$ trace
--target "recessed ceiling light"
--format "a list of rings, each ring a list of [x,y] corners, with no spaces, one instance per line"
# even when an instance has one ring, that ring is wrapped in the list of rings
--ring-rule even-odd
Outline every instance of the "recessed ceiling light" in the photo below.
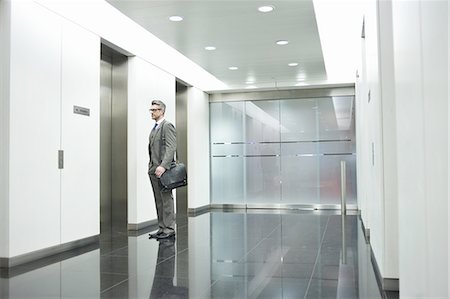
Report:
[[[298,66],[298,63],[289,63],[288,66],[292,67],[297,66]]]
[[[234,66],[232,66],[228,68],[230,69],[228,70],[238,70],[238,67]]]
[[[170,15],[169,20],[175,22],[179,22],[183,20],[183,17],[179,16],[171,16]]]
[[[212,46],[207,46],[203,49],[210,51],[216,50],[216,47]]]
[[[284,40],[280,40],[275,43],[278,45],[287,45],[289,42],[290,41]]]
[[[274,10],[274,6],[270,6],[270,5],[268,6],[262,6],[258,8],[259,11],[265,13],[270,12]]]

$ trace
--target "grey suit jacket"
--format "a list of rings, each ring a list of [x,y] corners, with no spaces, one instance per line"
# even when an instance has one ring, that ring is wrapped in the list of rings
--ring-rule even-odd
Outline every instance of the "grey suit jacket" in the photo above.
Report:
[[[170,164],[174,161],[174,157],[176,150],[176,132],[175,128],[173,124],[165,120],[163,120],[159,126],[154,130],[151,131],[149,138],[149,145],[148,147],[150,160],[149,163],[149,169],[148,174],[154,175],[156,168],[160,165],[166,169],[170,169]]]

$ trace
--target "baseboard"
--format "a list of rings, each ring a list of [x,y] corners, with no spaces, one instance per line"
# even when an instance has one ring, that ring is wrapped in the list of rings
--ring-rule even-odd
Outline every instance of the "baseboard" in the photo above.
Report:
[[[0,268],[9,268],[28,263],[44,258],[77,248],[85,246],[90,244],[99,242],[99,235],[89,237],[85,238],[46,248],[28,253],[13,257],[9,258],[0,258]]]
[[[137,223],[128,223],[128,225],[127,227],[129,231],[137,231],[147,227],[154,226],[158,224],[158,220],[157,219],[153,219],[145,222]]]
[[[263,204],[210,204],[211,209],[221,209],[225,210],[234,209],[259,209],[282,210],[341,210],[341,204]],[[347,204],[347,210],[354,211],[358,211],[358,208],[356,204]]]
[[[393,278],[383,278],[379,269],[378,264],[375,257],[373,253],[372,246],[370,246],[371,256],[371,261],[375,274],[376,278],[379,288],[385,291],[399,291],[399,279]]]
[[[196,208],[188,208],[188,209],[187,213],[189,217],[193,217],[198,216],[205,213],[209,212],[211,209],[211,204],[210,206],[209,204],[204,206]]]
[[[370,244],[370,229],[366,228],[365,227],[363,220],[361,216],[360,214],[360,216],[361,226],[365,239],[366,244]]]

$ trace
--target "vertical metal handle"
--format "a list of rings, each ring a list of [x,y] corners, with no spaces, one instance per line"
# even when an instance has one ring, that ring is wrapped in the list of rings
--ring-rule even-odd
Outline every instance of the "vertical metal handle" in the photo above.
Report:
[[[59,169],[63,169],[64,167],[64,151],[62,150],[58,150],[58,167]]]
[[[344,215],[346,214],[346,163],[345,161],[341,161],[341,214]]]

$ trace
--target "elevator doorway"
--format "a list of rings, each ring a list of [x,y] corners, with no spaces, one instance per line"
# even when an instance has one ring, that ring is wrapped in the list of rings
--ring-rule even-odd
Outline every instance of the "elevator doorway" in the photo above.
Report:
[[[106,233],[127,232],[127,72],[127,57],[102,44],[101,48],[100,95],[100,221],[101,234]]]
[[[176,120],[177,142],[177,159],[182,162],[188,167],[187,162],[187,111],[188,91],[188,87],[184,83],[177,81],[176,84]],[[177,222],[179,225],[182,219],[187,219],[188,201],[187,191],[187,187],[176,188],[176,208]]]

